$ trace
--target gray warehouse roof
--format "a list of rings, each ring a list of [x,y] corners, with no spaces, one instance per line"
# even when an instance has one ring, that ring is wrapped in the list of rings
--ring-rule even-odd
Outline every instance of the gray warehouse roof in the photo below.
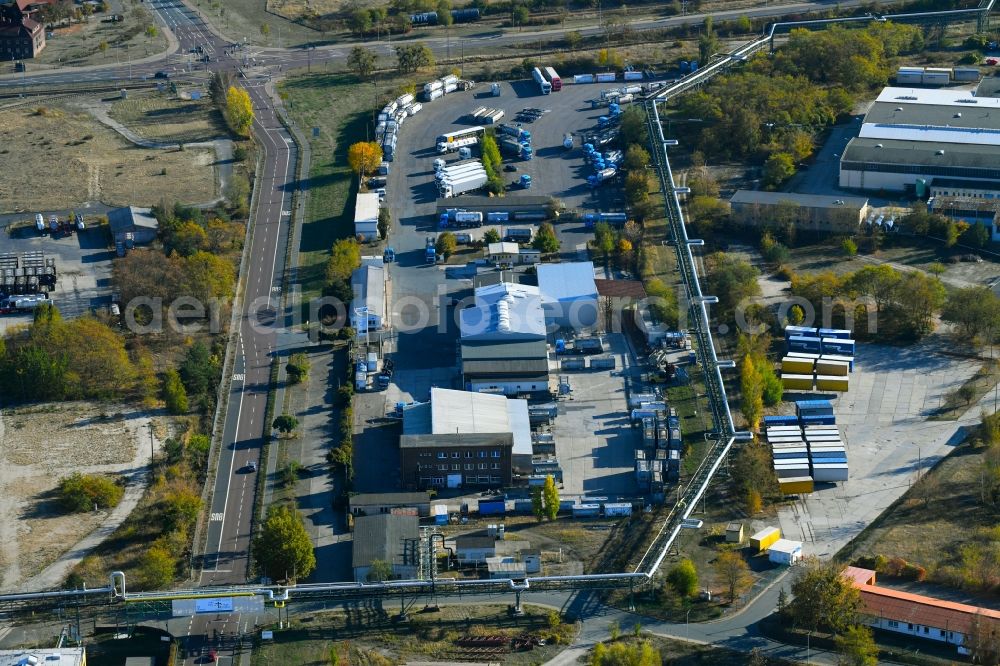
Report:
[[[908,104],[900,100],[899,102],[875,102],[864,118],[864,124],[882,123],[883,124],[929,126],[959,128],[977,128],[1000,129],[1000,109],[992,108],[978,108],[979,104],[940,106],[942,105]]]
[[[119,208],[110,210],[107,214],[110,229],[112,233],[128,232],[135,228],[144,228],[154,230],[158,230],[158,222],[151,212],[151,208],[143,208],[132,206]]]
[[[860,210],[867,205],[868,199],[864,197],[816,195],[748,190],[738,190],[730,200],[730,204],[743,205],[776,205],[786,203],[809,208],[822,208],[851,209]]]
[[[383,267],[375,265],[365,265],[352,272],[351,283],[355,296],[351,303],[352,311],[366,306],[370,315],[375,315],[383,319],[385,318],[385,271]]]
[[[400,438],[400,449],[434,447],[448,448],[463,447],[494,447],[498,448],[513,447],[514,441],[513,436],[510,432],[504,433],[470,434],[466,433],[436,434],[408,434],[404,433]]]
[[[414,516],[387,514],[372,515],[355,518],[352,551],[352,563],[354,567],[370,566],[374,560],[380,560],[395,564],[408,564],[404,555],[404,539],[418,539],[418,518]]]
[[[997,169],[1000,150],[995,146],[878,139],[854,138],[847,144],[840,162],[860,162],[903,165],[954,166],[984,169]]]
[[[543,339],[536,340],[524,340],[497,342],[493,341],[464,341],[461,345],[461,351],[462,361],[509,360],[547,359],[548,355],[547,342]]]

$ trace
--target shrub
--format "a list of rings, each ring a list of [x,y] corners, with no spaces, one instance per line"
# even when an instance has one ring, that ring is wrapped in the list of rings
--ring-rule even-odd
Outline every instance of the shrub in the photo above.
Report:
[[[123,487],[117,484],[108,477],[99,475],[83,475],[79,473],[75,473],[60,480],[57,490],[60,504],[69,512],[87,512],[96,508],[105,509],[113,507],[119,503],[124,493]]]
[[[690,597],[697,594],[699,581],[696,568],[693,562],[689,559],[684,559],[670,569],[667,575],[667,581],[674,590],[683,597]]]

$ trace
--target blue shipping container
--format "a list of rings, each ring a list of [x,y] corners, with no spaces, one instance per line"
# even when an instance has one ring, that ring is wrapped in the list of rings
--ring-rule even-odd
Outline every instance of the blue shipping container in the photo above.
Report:
[[[852,339],[852,333],[850,330],[840,329],[827,329],[821,328],[818,335],[822,338],[832,338],[850,340]]]
[[[835,425],[836,420],[834,415],[817,415],[815,416],[804,416],[800,418],[801,422],[804,426],[813,425]]]
[[[787,348],[792,351],[796,351],[814,353],[822,353],[822,347],[821,339],[817,337],[795,336],[790,336],[787,341]]]
[[[763,420],[764,426],[798,425],[800,419],[796,416],[786,415],[775,415],[771,416],[764,416]]]
[[[481,516],[490,515],[504,515],[506,510],[505,501],[503,500],[481,500],[479,503],[479,513]]]
[[[822,349],[823,353],[853,356],[855,353],[855,341],[850,339],[824,338],[822,341]]]
[[[786,340],[792,336],[816,337],[818,328],[813,327],[791,326],[787,326],[784,330]]]

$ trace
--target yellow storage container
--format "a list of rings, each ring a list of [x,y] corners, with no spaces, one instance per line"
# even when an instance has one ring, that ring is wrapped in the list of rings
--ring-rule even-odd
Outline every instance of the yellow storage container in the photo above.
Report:
[[[786,357],[782,359],[781,369],[782,373],[799,374],[812,374],[814,370],[814,360],[801,358]]]
[[[831,376],[841,376],[846,377],[849,373],[850,365],[847,361],[842,361],[823,359],[816,361],[816,370],[817,374]]]
[[[785,390],[802,390],[811,391],[813,388],[814,380],[812,375],[790,374],[782,373],[781,380]]]
[[[758,552],[764,551],[781,538],[781,533],[780,528],[774,527],[767,527],[751,536],[750,541],[751,548]]]
[[[845,376],[818,375],[816,379],[817,390],[826,391],[845,392],[849,390],[849,378]]]
[[[793,495],[813,492],[814,488],[813,478],[809,476],[795,477],[779,479],[779,488],[782,493],[786,495]]]

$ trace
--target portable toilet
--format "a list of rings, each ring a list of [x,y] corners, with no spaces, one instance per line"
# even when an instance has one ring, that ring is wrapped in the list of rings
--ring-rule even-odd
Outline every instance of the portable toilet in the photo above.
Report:
[[[432,513],[436,525],[446,525],[448,522],[448,510],[446,505],[439,504],[432,507]]]
[[[501,96],[501,87],[499,83],[491,83],[491,92],[492,96],[497,97]]]
[[[530,175],[525,174],[520,176],[520,185],[522,189],[531,189],[532,179]]]

